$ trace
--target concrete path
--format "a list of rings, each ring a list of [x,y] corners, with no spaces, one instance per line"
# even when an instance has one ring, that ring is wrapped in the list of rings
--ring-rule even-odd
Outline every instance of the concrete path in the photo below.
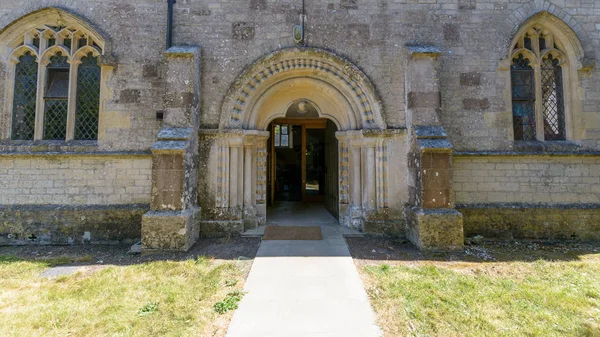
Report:
[[[323,240],[315,241],[287,241],[283,240],[263,241],[260,246],[248,277],[245,287],[246,293],[234,315],[226,337],[310,337],[314,336],[325,337],[369,337],[382,335],[375,322],[375,316],[342,234],[351,231],[338,225],[334,221],[327,224],[322,223]],[[297,221],[304,217],[294,216],[295,221],[291,220],[281,225],[303,225]]]

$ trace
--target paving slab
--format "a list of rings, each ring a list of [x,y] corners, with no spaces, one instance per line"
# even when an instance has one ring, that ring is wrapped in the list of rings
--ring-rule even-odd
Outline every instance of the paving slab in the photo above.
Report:
[[[46,270],[39,275],[40,277],[45,278],[55,278],[61,276],[65,276],[74,274],[79,271],[84,269],[84,267],[78,266],[58,266]]]
[[[361,280],[342,235],[344,230],[334,222],[322,226],[323,240],[305,241],[271,240],[261,243],[244,288],[246,293],[234,315],[226,337],[326,337],[371,337],[382,336],[382,332],[376,324],[376,318]],[[291,225],[294,220],[286,220],[284,225]]]

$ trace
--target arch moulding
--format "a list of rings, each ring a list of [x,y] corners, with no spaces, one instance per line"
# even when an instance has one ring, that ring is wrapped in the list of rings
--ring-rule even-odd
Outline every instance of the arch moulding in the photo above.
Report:
[[[373,129],[385,129],[386,125],[382,115],[381,101],[367,76],[355,65],[330,52],[314,48],[289,48],[272,53],[257,61],[240,76],[231,87],[222,105],[220,129],[254,129],[265,130],[271,120],[285,113],[283,104],[288,104],[295,99],[309,99],[319,105],[324,117],[333,120],[340,130]]]

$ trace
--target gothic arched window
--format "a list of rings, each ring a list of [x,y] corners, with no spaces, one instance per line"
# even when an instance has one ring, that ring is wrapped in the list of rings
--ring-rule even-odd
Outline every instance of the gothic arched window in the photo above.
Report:
[[[566,140],[566,134],[564,88],[562,66],[566,61],[566,57],[551,32],[538,25],[534,25],[519,37],[512,51],[511,72],[511,86],[514,140],[539,140],[543,141]]]
[[[18,58],[18,62],[15,67],[13,107],[12,133],[13,139],[22,140],[33,139],[35,125],[36,103],[37,82],[38,64],[34,55],[28,51]]]
[[[98,59],[102,52],[101,43],[85,31],[74,26],[60,27],[45,25],[23,34],[12,45],[11,59],[14,65],[14,83],[12,95],[12,118],[11,139],[16,140],[96,140],[98,136],[101,70]]]
[[[90,52],[87,56],[83,57],[78,68],[77,81],[75,135],[75,140],[93,140],[97,139],[98,133],[99,108],[100,102],[100,80],[101,70],[98,64],[98,58]]]

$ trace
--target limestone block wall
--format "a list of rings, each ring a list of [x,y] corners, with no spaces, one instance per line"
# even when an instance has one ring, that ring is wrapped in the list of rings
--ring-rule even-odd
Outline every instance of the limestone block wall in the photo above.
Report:
[[[30,155],[2,153],[0,157],[0,245],[45,244],[66,244],[99,243],[105,244],[132,243],[140,239],[141,216],[148,210],[151,193],[151,158],[148,154],[109,156],[99,154],[91,155],[50,155],[46,153],[28,154]]]
[[[458,156],[454,158],[455,167],[453,176],[457,207],[464,217],[464,231],[466,236],[483,235],[488,238],[521,239],[600,240],[600,157],[596,155],[528,156]]]
[[[524,203],[545,204],[600,203],[600,157],[570,156],[520,156],[466,157],[456,156],[454,160],[454,187],[457,204]]]
[[[151,157],[104,157],[82,156],[63,157],[35,156],[0,156],[0,205],[106,205],[129,204],[146,204],[150,203],[151,187]]]

